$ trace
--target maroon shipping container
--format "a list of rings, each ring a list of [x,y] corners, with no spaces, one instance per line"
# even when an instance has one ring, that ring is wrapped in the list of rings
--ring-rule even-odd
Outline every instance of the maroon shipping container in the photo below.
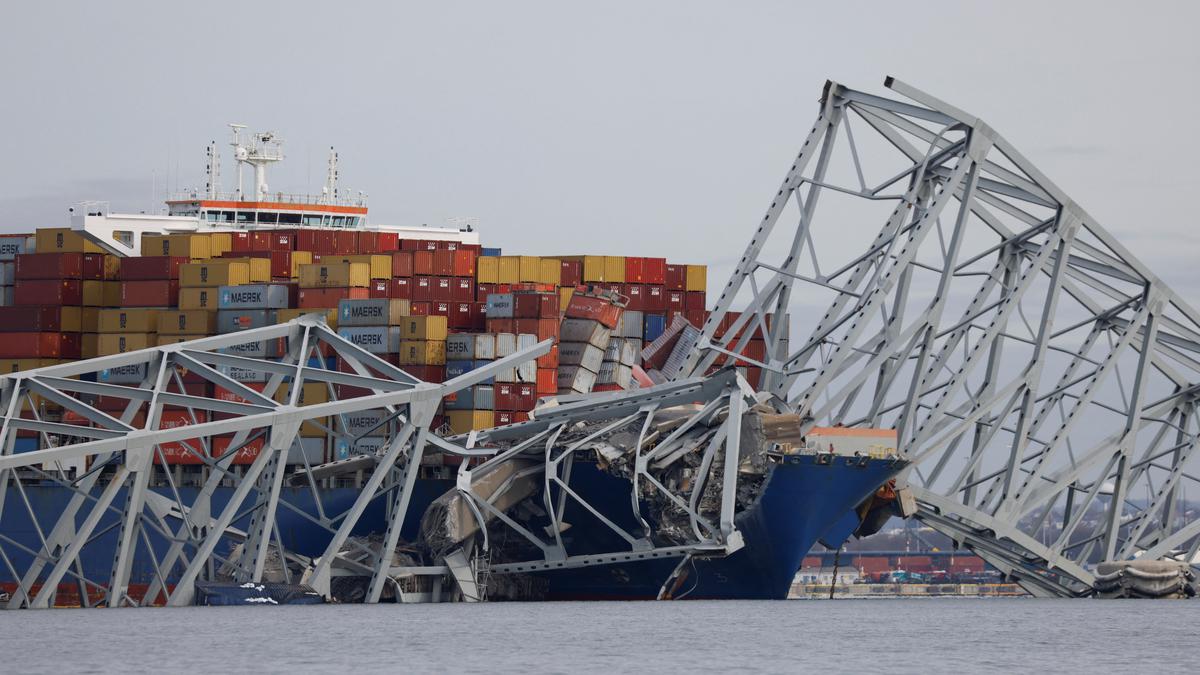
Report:
[[[577,260],[563,260],[561,263],[561,272],[560,285],[565,287],[576,286],[582,284],[582,262]]]
[[[405,372],[425,382],[442,383],[445,379],[445,366],[419,365],[401,365],[400,368]]]
[[[663,284],[667,290],[677,290],[681,291],[686,290],[686,265],[679,265],[667,264],[665,267],[664,279]]]
[[[296,304],[297,308],[336,308],[341,299],[368,299],[368,289],[364,288],[307,288],[299,290]]]
[[[559,299],[557,293],[514,293],[514,309],[513,314],[514,318],[535,318],[558,317]]]
[[[661,285],[665,284],[666,270],[666,258],[642,258],[641,283],[652,285]]]
[[[430,309],[429,313],[432,315],[450,317],[450,307],[452,303],[446,302],[432,302],[430,305]]]
[[[474,303],[466,302],[451,302],[449,305],[448,326],[453,329],[472,329],[475,320],[473,312]]]
[[[62,332],[62,320],[63,308],[56,306],[15,306],[13,307],[0,307],[0,326],[6,331],[33,332]],[[77,309],[71,310],[78,313]]]
[[[14,275],[16,280],[103,279],[103,256],[99,254],[65,253],[37,253],[15,255],[15,266]]]
[[[392,276],[408,278],[414,276],[413,267],[413,251],[399,251],[392,254]]]
[[[528,411],[533,409],[537,402],[536,383],[518,383],[514,385],[514,403],[516,411]]]
[[[515,389],[516,385],[512,383],[495,383],[493,387],[494,408],[499,411],[502,410],[513,410],[515,403]]]
[[[497,292],[495,284],[477,284],[476,288],[475,297],[476,302],[486,303],[487,297],[490,294]]]
[[[122,305],[128,307],[170,307],[178,305],[179,289],[179,280],[150,280],[148,281],[125,281],[121,283]]]
[[[627,309],[638,311],[646,311],[646,287],[640,284],[625,284],[621,292],[627,299]]]
[[[180,265],[189,263],[189,258],[174,256],[144,256],[140,257],[128,257],[120,259],[120,279],[124,281],[134,281],[178,279],[180,272]]]
[[[65,279],[61,280],[32,280],[24,281],[14,287],[14,304],[19,306],[30,305],[71,305],[78,306],[82,305],[82,282],[77,279]]]
[[[451,277],[433,277],[433,283],[432,300],[435,302],[453,302],[453,286]]]
[[[486,332],[493,333],[516,333],[515,319],[509,319],[489,318],[485,320]]]
[[[335,252],[342,255],[355,255],[358,251],[358,232],[351,230],[334,230]]]
[[[667,301],[665,292],[663,286],[659,285],[650,285],[645,286],[644,311],[657,313],[667,310]]]
[[[250,252],[252,249],[252,240],[250,232],[231,232],[231,246],[230,250],[233,252],[242,253]]]
[[[318,231],[311,229],[300,229],[295,232],[295,250],[300,250],[314,252],[320,252],[318,245]]]
[[[0,333],[0,358],[55,358],[78,359],[81,355],[81,339],[79,333],[39,332],[13,332],[11,333]]]
[[[415,301],[410,303],[410,314],[413,316],[423,316],[431,314],[431,303],[424,301]]]
[[[362,231],[358,233],[358,249],[355,253],[368,254],[374,254],[378,252],[378,233],[370,231]]]
[[[420,250],[421,240],[402,239],[400,242],[400,250],[407,251],[413,251]]]
[[[465,302],[470,303],[476,301],[475,290],[475,283],[473,279],[465,277],[456,277],[451,280],[451,300],[455,302]]]
[[[368,297],[374,299],[379,298],[390,298],[390,280],[371,280],[368,285]]]
[[[703,327],[708,314],[705,310],[685,310],[683,314],[688,321],[698,328]]]
[[[442,276],[446,277],[453,276],[454,272],[454,258],[456,251],[441,249],[433,252],[432,261],[432,274],[436,276]]]
[[[414,276],[434,276],[434,255],[433,251],[423,250],[413,251],[413,272]]]
[[[685,310],[704,310],[706,303],[706,293],[703,291],[687,291],[685,299]]]
[[[411,279],[407,278],[393,278],[389,284],[389,297],[393,299],[399,299],[412,300],[412,286]]]
[[[686,291],[678,290],[666,290],[665,295],[666,300],[665,307],[666,310],[679,312],[686,310],[685,302]]]
[[[313,251],[315,253],[334,254],[338,252],[336,232],[331,230],[312,230],[315,241]]]
[[[434,282],[432,277],[423,276],[413,278],[412,291],[412,301],[429,302],[433,301]]]

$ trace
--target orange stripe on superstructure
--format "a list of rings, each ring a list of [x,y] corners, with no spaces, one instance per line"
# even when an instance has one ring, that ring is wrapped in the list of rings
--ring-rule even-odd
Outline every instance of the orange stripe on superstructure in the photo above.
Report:
[[[809,431],[807,435],[812,436],[838,436],[861,437],[873,437],[897,439],[897,431],[892,429],[861,428],[843,427],[814,427]]]
[[[367,215],[368,209],[364,207],[312,204],[300,204],[265,202],[227,201],[205,200],[176,200],[167,202],[169,204],[195,204],[207,208],[219,208],[239,210],[254,210],[309,211],[363,215]]]

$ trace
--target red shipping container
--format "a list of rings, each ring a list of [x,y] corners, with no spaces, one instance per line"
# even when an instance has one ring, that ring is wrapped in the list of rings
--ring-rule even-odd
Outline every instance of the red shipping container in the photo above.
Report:
[[[707,318],[707,312],[700,310],[685,310],[683,313],[686,319],[696,327],[698,328],[702,328]]]
[[[0,358],[80,358],[81,339],[79,333],[35,332],[14,332],[12,333],[0,333]]]
[[[418,250],[413,252],[413,276],[433,276],[434,272],[434,256],[433,251]]]
[[[410,303],[410,314],[414,316],[420,316],[429,315],[431,312],[431,303],[426,301],[415,301]]]
[[[356,253],[365,254],[374,254],[378,252],[377,237],[378,233],[371,231],[358,231],[358,247]]]
[[[231,464],[240,465],[252,464],[264,447],[265,439],[260,437],[246,444],[238,450],[236,455]],[[231,443],[233,439],[232,434],[212,437],[212,457],[220,457],[229,451]]]
[[[629,284],[639,284],[644,282],[643,271],[643,257],[625,256],[625,282]]]
[[[493,387],[494,405],[494,409],[498,411],[515,409],[515,389],[517,385],[512,383],[495,383]]]
[[[7,331],[34,332],[62,332],[62,308],[58,306],[15,306],[13,307],[0,307],[0,327]]]
[[[314,252],[319,252],[318,231],[311,229],[300,229],[295,232],[295,250],[300,250]]]
[[[412,300],[412,288],[411,279],[407,278],[393,278],[389,284],[389,297],[395,299],[401,299]]]
[[[178,305],[179,289],[179,280],[150,280],[148,281],[126,281],[121,283],[121,294],[123,307],[172,307]]]
[[[250,232],[231,232],[231,245],[230,252],[244,253],[252,251],[252,240]]]
[[[32,280],[24,281],[14,287],[14,305],[71,305],[78,306],[82,305],[82,282],[77,279],[65,279],[61,280]]]
[[[359,248],[358,243],[358,232],[351,230],[335,230],[335,252],[342,255],[353,255],[357,253]]]
[[[536,359],[537,367],[540,369],[544,368],[555,369],[559,366],[559,348],[557,343],[551,346],[550,351]]]
[[[562,260],[561,265],[560,285],[565,287],[576,286],[582,284],[582,261],[574,260]]]
[[[516,333],[515,320],[511,319],[501,319],[487,318],[485,324],[486,328],[486,332],[493,333]]]
[[[666,269],[666,258],[648,258],[642,258],[642,264],[641,283],[653,285],[661,285],[665,284]]]
[[[703,291],[687,291],[685,299],[685,310],[701,310],[705,309],[706,301],[706,293]]]
[[[384,280],[370,280],[368,287],[368,294],[369,298],[390,298],[390,280]]]
[[[625,284],[620,292],[628,299],[626,308],[631,310],[642,311],[646,310],[646,287],[639,284]]]
[[[539,320],[535,318],[519,318],[514,320],[515,328],[515,332],[519,334],[525,334],[536,335],[539,325]]]
[[[375,253],[384,254],[390,253],[398,250],[399,246],[398,233],[392,232],[376,232]]]
[[[409,251],[400,251],[392,254],[392,277],[404,277],[406,278],[414,276],[413,259],[413,252]]]
[[[271,232],[263,230],[259,231],[253,231],[249,233],[250,237],[250,251],[256,251],[267,252],[271,250]]]
[[[560,322],[558,318],[539,318],[536,334],[539,340],[552,339],[557,340],[559,336]]]
[[[299,289],[296,307],[301,308],[336,308],[341,299],[369,299],[368,289],[364,288],[306,288]]]
[[[457,277],[474,278],[476,269],[476,261],[478,254],[475,250],[461,247],[453,253],[453,267],[452,274]]]
[[[476,284],[475,301],[477,302],[486,303],[487,297],[490,294],[498,292],[495,284]]]
[[[450,309],[448,317],[448,327],[455,329],[469,329],[473,327],[474,320],[473,313],[473,303],[465,302],[451,302],[449,305]]]
[[[451,300],[457,302],[462,302],[471,303],[476,301],[475,292],[475,284],[473,279],[464,277],[456,277],[451,279]]]
[[[102,257],[97,254],[89,254],[89,264],[85,264],[85,253],[32,253],[30,254],[16,254],[14,276],[16,280],[98,279],[103,278],[103,266]],[[96,266],[93,257],[99,256],[100,264]]]
[[[524,411],[532,410],[535,406],[538,398],[536,384],[532,383],[519,383],[514,386],[514,400],[515,410]]]
[[[666,299],[665,310],[679,312],[685,310],[685,300],[686,292],[678,290],[667,290],[665,293]]]
[[[681,291],[686,290],[686,265],[679,265],[667,264],[665,267],[663,284],[667,290],[677,290]]]
[[[445,250],[438,250],[433,252],[432,262],[433,274],[437,276],[444,276],[448,277],[454,275],[454,259],[455,251]]]
[[[537,374],[536,391],[539,396],[552,395],[557,394],[557,369],[553,368],[538,367]]]
[[[452,279],[449,277],[435,277],[433,280],[434,287],[432,293],[432,300],[436,302],[452,302],[454,298],[454,294],[452,286]]]
[[[400,239],[400,249],[406,251],[415,251],[420,249],[421,240],[404,239]]]
[[[528,421],[529,418],[527,413],[522,411],[497,411],[495,414],[496,426],[504,426]]]
[[[666,295],[663,287],[659,285],[649,285],[645,287],[645,296],[643,301],[644,307],[643,311],[655,313],[665,311],[667,307]]]
[[[315,244],[314,253],[334,254],[338,253],[337,246],[336,232],[332,230],[322,229],[320,230],[314,230],[315,238]]]
[[[440,383],[445,381],[445,366],[417,365],[400,365],[401,370],[423,381],[427,382]]]
[[[450,307],[451,303],[445,302],[432,302],[430,305],[430,314],[433,315],[450,317]]]
[[[613,328],[617,325],[622,309],[600,297],[590,296],[577,292],[571,298],[566,313],[566,317],[596,320],[606,327]]]
[[[456,241],[440,241],[436,242],[439,249],[444,249],[454,251],[458,250],[460,244]]]
[[[180,266],[189,262],[189,258],[174,256],[145,256],[141,257],[128,257],[120,259],[120,279],[124,281],[136,281],[170,279],[178,279]]]
[[[412,300],[422,302],[430,302],[434,300],[434,282],[431,276],[414,277],[412,288]]]

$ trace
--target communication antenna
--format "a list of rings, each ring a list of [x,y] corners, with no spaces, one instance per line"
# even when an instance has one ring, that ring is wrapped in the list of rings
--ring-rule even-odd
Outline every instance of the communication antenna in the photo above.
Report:
[[[237,180],[235,193],[238,201],[242,200],[243,196],[243,166],[247,152],[246,148],[242,145],[240,133],[242,129],[246,129],[246,125],[241,124],[229,123],[233,136],[231,144],[234,150],[234,156],[237,172]]]
[[[207,178],[206,189],[206,194],[209,199],[216,199],[220,192],[220,161],[216,141],[211,141],[207,148],[207,161],[206,174]]]

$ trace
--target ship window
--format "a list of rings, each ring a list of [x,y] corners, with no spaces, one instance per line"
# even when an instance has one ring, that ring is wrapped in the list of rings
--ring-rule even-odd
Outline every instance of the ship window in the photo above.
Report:
[[[318,226],[322,224],[322,216],[318,215],[303,215],[303,224],[310,226]]]
[[[236,221],[240,223],[251,223],[255,222],[254,213],[252,212],[238,212],[237,214]]]
[[[333,226],[338,227],[343,227],[346,225],[344,216],[332,216],[332,222]]]
[[[270,213],[260,212],[258,215],[258,223],[275,223],[277,219],[276,213]]]
[[[300,214],[279,214],[278,221],[279,223],[288,224],[301,224],[301,218]]]

